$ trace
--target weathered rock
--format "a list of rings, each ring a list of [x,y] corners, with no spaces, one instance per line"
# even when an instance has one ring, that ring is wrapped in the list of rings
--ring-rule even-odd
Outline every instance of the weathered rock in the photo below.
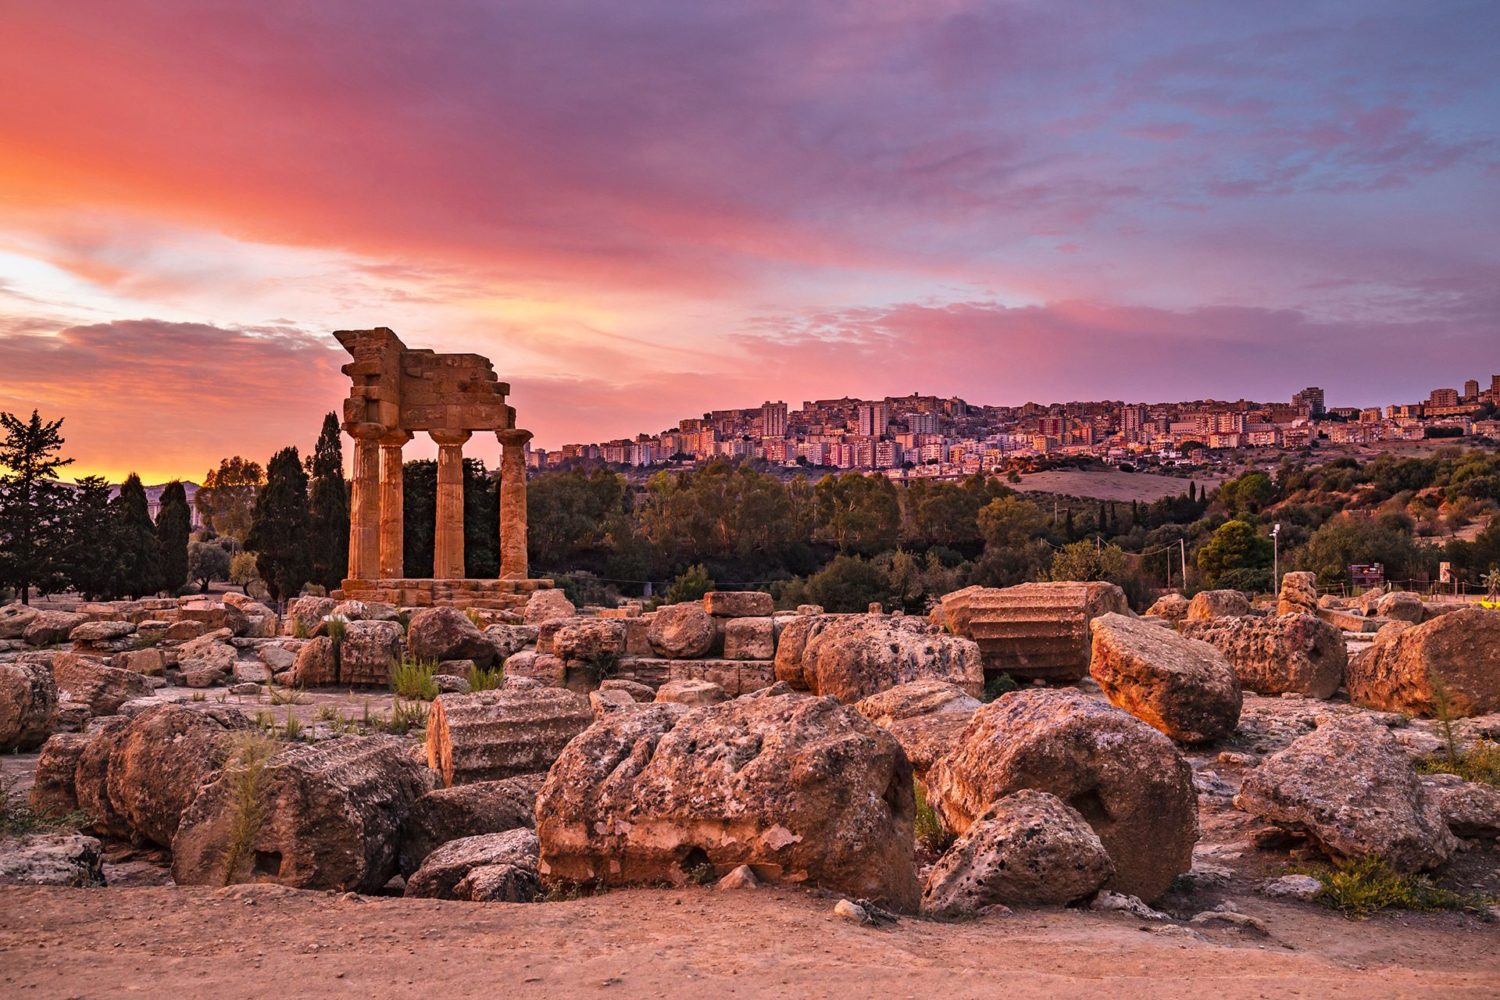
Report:
[[[1451,832],[1457,836],[1467,838],[1500,838],[1500,788],[1486,783],[1465,781],[1458,776],[1449,774],[1432,774],[1421,777],[1425,794],[1438,802],[1439,812]]]
[[[121,715],[97,720],[83,733],[89,741],[78,757],[74,775],[74,791],[79,811],[93,820],[93,830],[101,835],[124,838],[130,834],[128,825],[111,804],[108,783],[110,761],[116,744],[128,725],[130,720]]]
[[[1308,832],[1331,856],[1347,858],[1378,857],[1402,872],[1431,869],[1445,862],[1457,845],[1442,818],[1437,801],[1426,794],[1409,759],[1389,729],[1361,714],[1320,719],[1318,728],[1271,755],[1246,776],[1234,804],[1243,811]]]
[[[408,744],[395,736],[339,737],[311,745],[291,745],[257,767],[233,762],[203,788],[183,816],[172,845],[174,881],[182,885],[220,885],[226,882],[269,881],[292,887],[370,893],[382,888],[398,871],[400,821],[415,801],[430,788],[429,777],[409,751]],[[261,808],[260,821],[245,828],[240,796],[249,781]]]
[[[727,619],[724,623],[724,659],[771,660],[775,654],[775,623],[772,617],[744,617]]]
[[[61,816],[77,811],[79,807],[75,786],[75,774],[78,762],[91,740],[85,733],[58,733],[51,736],[42,746],[38,757],[34,781],[29,796],[30,807],[35,814],[46,816]]]
[[[39,610],[26,605],[16,604],[8,604],[0,608],[0,640],[22,639],[26,629],[39,614]]]
[[[1146,612],[1147,616],[1155,616],[1170,622],[1180,622],[1186,618],[1190,602],[1186,597],[1179,593],[1167,593],[1156,600]]]
[[[785,627],[775,663],[775,677],[797,688],[851,703],[913,680],[936,680],[952,684],[975,696],[983,690],[984,674],[978,647],[970,640],[949,635],[937,627],[918,618],[865,615],[832,615],[819,618],[798,618]]]
[[[268,684],[272,678],[272,671],[263,663],[259,661],[237,660],[233,666],[233,678],[238,686]]]
[[[1104,582],[1054,582],[1023,584],[1007,588],[970,587],[946,595],[934,615],[952,634],[969,638],[978,644],[987,677],[1007,673],[1016,678],[1073,681],[1086,677],[1090,655],[1090,620],[1107,613],[1130,613],[1127,600],[1121,588]]]
[[[1169,738],[1132,716],[1075,690],[1031,690],[1010,693],[978,709],[954,750],[935,764],[927,777],[928,799],[949,829],[961,834],[999,798],[1026,788],[1050,792],[1078,811],[1100,838],[1117,869],[1109,887],[1150,900],[1163,894],[1177,875],[1191,868],[1193,846],[1197,838],[1197,803],[1191,768]]]
[[[0,842],[0,885],[54,886],[76,888],[105,886],[102,845],[96,838],[70,833],[41,833]]]
[[[1186,617],[1187,621],[1201,621],[1221,617],[1235,617],[1249,614],[1249,601],[1242,592],[1234,590],[1206,590],[1195,595],[1190,602]]]
[[[315,637],[305,643],[297,654],[293,670],[296,685],[304,687],[330,686],[338,683],[337,663],[335,658],[333,641],[327,635]]]
[[[594,722],[587,698],[561,688],[501,689],[462,695],[440,695],[432,705],[428,721],[426,747],[428,766],[441,775],[443,786],[501,779],[548,771],[567,743]]]
[[[210,631],[203,623],[195,621],[178,621],[170,624],[163,634],[165,640],[171,642],[184,642],[198,638]]]
[[[604,689],[600,688],[589,692],[588,696],[591,711],[595,720],[614,712],[635,710],[643,704],[634,700],[627,692],[616,689]]]
[[[75,613],[49,610],[43,610],[37,612],[30,620],[23,631],[22,636],[28,644],[35,646],[52,645],[66,641],[74,628],[85,623],[87,619],[85,615]]]
[[[177,668],[182,672],[186,685],[192,687],[205,687],[220,683],[231,675],[237,654],[233,646],[228,643],[231,634],[226,630],[220,629],[203,635],[180,646],[177,651]]]
[[[1352,702],[1372,708],[1430,717],[1437,714],[1440,697],[1447,702],[1447,711],[1456,717],[1500,712],[1500,612],[1476,607],[1445,614],[1419,625],[1381,629],[1372,645],[1349,662],[1344,682]]]
[[[0,662],[0,751],[25,751],[33,749],[45,742],[54,729],[58,707],[58,692],[50,667],[42,662],[24,661]]]
[[[76,653],[58,653],[53,656],[53,675],[60,693],[73,701],[87,706],[92,714],[100,716],[115,714],[126,701],[151,695],[154,689],[149,680],[141,674],[105,665],[98,661]]]
[[[706,656],[711,650],[717,637],[717,631],[713,620],[699,603],[686,603],[662,607],[655,612],[648,630],[648,640],[652,649],[659,655],[667,658],[690,659]]]
[[[1297,614],[1316,615],[1319,605],[1315,573],[1302,571],[1283,574],[1278,597],[1277,613],[1282,615]]]
[[[299,640],[284,640],[276,643],[264,644],[258,647],[256,653],[261,662],[274,673],[291,670],[295,667],[299,651],[305,645]]]
[[[481,902],[531,902],[540,894],[541,886],[537,868],[539,847],[536,835],[531,829],[522,828],[458,839],[444,844],[432,852],[420,868],[407,880],[404,895],[408,897],[462,900]]]
[[[572,621],[558,628],[552,637],[552,653],[562,659],[598,664],[612,662],[625,652],[625,627],[622,621],[596,618]]]
[[[161,705],[136,717],[113,741],[107,774],[108,798],[115,813],[122,818],[133,839],[170,846],[182,814],[198,794],[199,787],[214,774],[229,754],[235,734],[254,728],[250,720],[233,707],[204,704]]]
[[[399,612],[395,605],[381,602],[369,601],[346,600],[335,605],[330,614],[342,617],[349,621],[381,621],[396,622],[399,618]]]
[[[459,839],[535,826],[535,800],[546,774],[532,774],[496,781],[485,781],[432,790],[418,798],[404,818],[401,831],[400,864],[402,874],[409,877],[438,846]]]
[[[696,680],[670,680],[662,685],[655,693],[655,702],[669,702],[692,706],[712,704],[727,700],[728,696],[720,685],[708,681]]]
[[[1223,618],[1183,623],[1179,630],[1183,636],[1212,644],[1227,657],[1243,688],[1270,697],[1292,692],[1322,699],[1331,698],[1341,685],[1347,663],[1346,643],[1341,632],[1334,626],[1306,613],[1294,613],[1268,618]]]
[[[712,616],[723,618],[749,618],[770,617],[774,611],[774,601],[769,593],[752,591],[736,592],[713,591],[704,594],[703,603],[705,611]]]
[[[471,659],[482,666],[490,666],[496,655],[496,645],[462,612],[452,607],[434,607],[420,610],[412,616],[407,631],[406,642],[411,654],[418,659],[442,660]]]
[[[1293,874],[1266,881],[1259,887],[1262,894],[1272,898],[1293,899],[1304,901],[1312,901],[1323,893],[1322,883],[1312,876],[1301,874]]]
[[[999,800],[937,861],[925,884],[922,911],[938,916],[949,917],[972,914],[989,905],[1066,905],[1093,896],[1115,873],[1115,867],[1098,836],[1078,812],[1050,793],[1023,789]]]
[[[111,658],[110,666],[151,677],[160,677],[165,669],[165,659],[160,649],[154,648],[120,651]]]
[[[600,691],[616,690],[626,692],[634,701],[648,703],[655,700],[655,690],[648,685],[625,679],[611,678],[600,682]]]
[[[345,636],[339,647],[339,684],[345,685],[385,687],[389,685],[392,662],[400,660],[402,632],[399,622],[384,620],[361,620],[350,622],[345,628]]]
[[[326,629],[324,618],[332,613],[337,604],[333,599],[322,597],[309,596],[296,598],[288,604],[286,614],[286,623],[289,632],[300,637],[309,638],[319,634]]]
[[[524,625],[534,626],[560,618],[570,618],[577,614],[576,608],[563,591],[556,589],[541,589],[532,593],[528,599],[523,616]]]
[[[1382,595],[1373,607],[1375,615],[1393,620],[1405,621],[1414,624],[1420,624],[1424,619],[1425,611],[1423,603],[1419,595],[1405,591],[1398,591]]]
[[[69,639],[76,644],[95,645],[111,643],[128,637],[136,632],[137,628],[133,623],[118,621],[89,621],[75,627],[69,634]]]
[[[496,657],[502,661],[536,642],[538,631],[537,626],[527,625],[494,624],[487,627],[484,631],[496,648]]]
[[[1180,742],[1195,744],[1218,741],[1233,732],[1238,722],[1242,700],[1239,681],[1226,658],[1213,646],[1142,619],[1110,613],[1093,620],[1093,650],[1090,673],[1112,703]]]
[[[568,745],[549,774],[536,804],[543,876],[551,880],[613,884],[676,882],[749,864],[768,880],[817,885],[913,910],[918,896],[913,863],[913,789],[911,767],[895,741],[857,714],[830,699],[766,693],[693,709],[664,703],[604,718]]]
[[[900,685],[855,703],[856,711],[890,733],[901,745],[913,767],[916,778],[925,783],[931,765],[951,751],[981,702],[956,686],[941,681],[926,680]]]

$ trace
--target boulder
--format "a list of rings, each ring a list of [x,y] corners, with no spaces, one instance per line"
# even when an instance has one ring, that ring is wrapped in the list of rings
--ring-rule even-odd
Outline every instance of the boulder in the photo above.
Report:
[[[770,617],[741,617],[724,620],[724,658],[734,660],[772,660],[775,654],[775,620]]]
[[[170,642],[183,642],[198,638],[210,630],[201,622],[191,621],[177,621],[170,624],[162,634],[163,639]]]
[[[258,685],[271,683],[272,678],[272,671],[262,662],[258,660],[238,660],[233,666],[233,679],[237,685]]]
[[[595,618],[571,621],[557,629],[552,636],[552,653],[562,659],[597,664],[610,663],[625,652],[625,627],[623,621]]]
[[[74,773],[74,791],[79,811],[93,821],[92,829],[102,835],[119,838],[127,837],[130,831],[126,821],[115,809],[111,803],[109,792],[109,765],[116,744],[131,720],[122,716],[112,716],[94,721],[85,732],[88,742],[78,757]]]
[[[322,633],[326,628],[324,618],[333,612],[337,602],[329,598],[323,597],[308,596],[295,599],[287,605],[285,624],[289,633],[306,639]]]
[[[0,842],[0,885],[47,886],[77,888],[105,886],[102,844],[95,838],[72,833],[40,833]]]
[[[115,714],[126,701],[152,695],[154,688],[145,675],[107,665],[77,653],[58,653],[53,656],[53,675],[60,693],[73,701],[87,706],[91,714],[98,716]]]
[[[1249,602],[1244,594],[1236,590],[1206,590],[1195,595],[1189,603],[1186,620],[1193,621],[1201,621],[1221,617],[1233,617],[1246,615],[1250,612]]]
[[[924,783],[932,764],[951,750],[981,702],[957,686],[940,681],[924,680],[900,685],[855,703],[855,710],[897,739],[913,766],[915,777]]]
[[[1380,617],[1417,624],[1423,621],[1425,613],[1424,605],[1419,595],[1411,592],[1399,591],[1384,594],[1374,604],[1374,614]]]
[[[1186,597],[1179,593],[1167,593],[1156,600],[1146,612],[1147,616],[1155,616],[1170,622],[1181,622],[1186,618],[1190,602]]]
[[[21,635],[27,643],[34,646],[43,646],[56,644],[66,641],[74,628],[85,623],[87,619],[85,615],[68,612],[45,610],[37,612],[30,620]]]
[[[680,883],[749,864],[765,880],[809,884],[911,911],[918,899],[914,867],[914,799],[911,767],[893,738],[833,699],[766,692],[699,708],[660,703],[601,719],[568,745],[550,771],[537,802],[543,878],[564,882],[600,882],[607,885]]]
[[[655,693],[655,702],[667,702],[693,706],[713,704],[727,700],[728,696],[721,686],[712,682],[701,680],[680,679],[667,681]]]
[[[1218,618],[1205,621],[1184,622],[1179,629],[1182,635],[1211,644],[1227,657],[1242,687],[1261,695],[1274,696],[1290,693],[1325,699],[1332,697],[1342,683],[1347,663],[1346,641],[1338,628],[1310,614],[1298,612],[1265,618]]]
[[[601,682],[599,687],[600,691],[618,690],[626,693],[635,701],[639,703],[648,703],[655,700],[655,690],[649,686],[632,680],[616,678],[610,678]]]
[[[712,616],[723,618],[746,618],[771,617],[774,611],[774,601],[769,593],[751,591],[739,592],[712,591],[704,594],[703,603],[705,611]]]
[[[1002,798],[972,824],[934,866],[925,884],[922,901],[922,912],[941,917],[971,915],[990,905],[1066,905],[1090,898],[1115,874],[1115,866],[1096,833],[1078,812],[1050,793],[1023,789]]]
[[[1090,621],[1110,612],[1126,614],[1130,611],[1124,592],[1114,584],[1099,582],[1049,582],[1023,584],[1006,588],[969,587],[946,595],[933,616],[953,634],[970,639],[978,644],[987,678],[1006,673],[1016,678],[1074,682],[1087,675],[1090,653]]]
[[[0,752],[30,751],[45,742],[54,729],[58,708],[58,693],[51,668],[42,662],[22,661],[0,662]]]
[[[523,615],[523,623],[531,627],[556,619],[573,617],[578,613],[576,608],[563,591],[556,589],[539,589],[531,594],[527,601]]]
[[[128,637],[136,632],[137,626],[129,622],[115,621],[87,621],[73,629],[69,634],[69,639],[76,644],[95,646],[110,644]]]
[[[202,703],[160,705],[134,718],[113,740],[107,772],[107,792],[113,811],[123,820],[133,839],[170,847],[182,814],[198,794],[200,786],[217,771],[229,754],[236,734],[253,729],[253,723],[234,707]]]
[[[977,711],[953,751],[935,763],[927,778],[928,800],[948,828],[961,835],[1000,798],[1026,788],[1050,792],[1079,812],[1099,837],[1117,870],[1108,887],[1151,901],[1164,893],[1177,875],[1191,868],[1193,847],[1197,839],[1197,802],[1190,766],[1169,738],[1132,716],[1075,690],[1032,689],[1007,694]]]
[[[296,656],[293,672],[297,686],[307,687],[330,686],[338,683],[338,674],[333,642],[327,635],[321,635],[305,642]]]
[[[532,902],[542,891],[538,870],[539,842],[532,829],[521,828],[458,839],[438,847],[406,882],[404,895],[408,897],[488,902]]]
[[[648,630],[648,640],[652,649],[663,658],[690,659],[705,657],[711,650],[717,637],[717,630],[713,620],[699,603],[686,603],[662,607],[655,612]]]
[[[415,872],[433,851],[442,845],[459,839],[535,826],[535,800],[546,774],[531,774],[495,781],[484,781],[431,790],[416,800],[404,818],[401,829],[400,866],[403,877]]]
[[[219,885],[249,881],[268,881],[297,888],[375,893],[397,874],[401,819],[430,787],[430,777],[409,751],[409,743],[395,736],[346,736],[311,744],[295,744],[258,763],[233,761],[203,788],[183,816],[172,844],[172,876],[179,885]],[[257,807],[247,820],[244,804],[248,787]]]
[[[177,667],[183,674],[185,683],[190,687],[207,687],[221,682],[231,675],[237,655],[235,648],[227,642],[231,635],[226,629],[219,629],[182,644],[177,651]]]
[[[1316,575],[1310,572],[1300,571],[1283,574],[1278,597],[1277,613],[1281,615],[1298,614],[1316,615],[1320,605],[1316,585]]]
[[[1437,799],[1440,814],[1451,832],[1459,837],[1474,839],[1481,838],[1500,839],[1500,787],[1488,783],[1466,781],[1456,775],[1446,774],[1423,775],[1421,779],[1426,796]]]
[[[490,666],[496,655],[495,645],[462,611],[452,607],[423,608],[412,616],[407,631],[406,640],[409,651],[418,659],[438,661],[460,659],[470,659],[482,666]]]
[[[38,815],[59,817],[78,811],[79,807],[75,784],[75,777],[78,761],[93,738],[85,733],[58,733],[53,735],[42,745],[37,761],[34,780],[29,796],[31,810]]]
[[[1351,701],[1367,707],[1429,717],[1439,713],[1439,701],[1445,702],[1449,715],[1468,716],[1500,712],[1500,611],[1473,607],[1445,614],[1419,625],[1382,628],[1371,646],[1351,659],[1344,680]]]
[[[426,747],[428,766],[441,776],[443,786],[501,779],[547,771],[566,745],[594,721],[587,698],[562,688],[505,688],[468,694],[442,694],[433,702],[427,726]]]
[[[1246,776],[1234,803],[1238,808],[1270,821],[1305,831],[1331,856],[1338,858],[1378,857],[1399,871],[1411,872],[1435,868],[1447,860],[1457,844],[1443,819],[1437,799],[1427,795],[1408,757],[1388,728],[1362,714],[1319,719],[1318,728],[1271,755]]]
[[[36,608],[16,603],[0,606],[0,640],[9,640],[22,639],[27,628],[40,612]]]
[[[110,666],[151,677],[160,677],[165,670],[166,662],[161,650],[155,647],[117,652],[111,659]]]
[[[1093,648],[1090,672],[1111,702],[1181,743],[1196,744],[1215,742],[1231,734],[1237,726],[1242,700],[1240,684],[1227,659],[1213,645],[1183,636],[1170,629],[1142,619],[1109,613],[1093,621]]]
[[[952,684],[977,697],[985,682],[979,648],[970,640],[949,635],[941,629],[919,618],[870,615],[830,615],[817,618],[797,618],[785,627],[775,663],[775,677],[798,689],[852,703],[913,680],[936,680]]]
[[[538,626],[528,625],[494,624],[487,627],[484,631],[495,647],[497,658],[502,661],[537,641]]]
[[[633,711],[643,703],[635,701],[627,692],[616,689],[600,689],[591,690],[588,695],[590,708],[593,716],[596,720],[611,713],[622,711]]]
[[[385,687],[389,686],[392,662],[400,660],[402,632],[399,622],[384,620],[360,620],[350,622],[345,628],[345,635],[339,647],[339,684],[345,685]]]

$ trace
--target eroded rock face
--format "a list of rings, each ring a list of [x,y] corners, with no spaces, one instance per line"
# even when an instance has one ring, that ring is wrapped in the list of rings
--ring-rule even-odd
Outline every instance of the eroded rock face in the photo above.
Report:
[[[232,762],[202,789],[184,815],[172,844],[174,881],[182,885],[222,885],[226,882],[269,881],[298,888],[372,893],[384,886],[398,871],[400,820],[416,799],[431,788],[429,776],[402,739],[387,736],[347,737],[288,747],[266,761],[254,780],[264,817],[241,839],[240,793],[247,776],[244,767]]]
[[[537,641],[538,629],[534,625],[492,624],[484,630],[495,646],[497,658],[502,661],[526,648]]]
[[[253,728],[252,722],[234,707],[205,704],[171,704],[155,707],[134,718],[113,743],[108,766],[107,788],[112,809],[122,818],[133,837],[170,847],[183,812],[197,795],[200,786],[211,777],[227,757],[234,735]]]
[[[532,593],[527,602],[523,616],[524,624],[534,626],[561,618],[569,618],[577,615],[577,609],[562,590],[554,589],[541,589]]]
[[[712,649],[718,632],[713,620],[699,603],[684,603],[662,607],[655,612],[647,634],[649,645],[660,656],[673,659],[689,659],[705,657]]]
[[[550,880],[630,884],[684,881],[710,869],[719,875],[745,863],[770,880],[809,883],[910,911],[918,900],[912,856],[914,805],[911,767],[894,739],[833,699],[770,693],[697,708],[662,703],[604,717],[570,743],[551,770],[536,803],[543,875]]]
[[[770,617],[727,618],[724,622],[724,659],[771,660],[775,654],[775,621]]]
[[[1170,622],[1180,622],[1186,618],[1190,602],[1186,597],[1178,593],[1168,593],[1157,599],[1145,613],[1149,616],[1155,616]]]
[[[440,775],[444,786],[501,779],[547,771],[572,738],[587,729],[594,720],[587,698],[571,691],[549,687],[527,688],[510,687],[468,694],[443,694],[434,702],[429,715],[426,745],[428,766]]]
[[[333,642],[327,635],[321,635],[305,642],[296,655],[293,671],[297,685],[304,687],[326,686],[336,684],[338,680]]]
[[[125,819],[117,813],[111,802],[108,781],[110,760],[118,740],[130,721],[121,715],[95,721],[85,732],[88,742],[78,757],[74,775],[74,790],[79,810],[93,820],[93,830],[102,835],[122,838],[128,836],[130,831]]]
[[[1115,873],[1115,867],[1101,841],[1082,816],[1055,796],[1045,792],[1023,789],[999,800],[937,861],[927,880],[922,899],[923,912],[946,918],[972,914],[989,905],[1066,905],[1093,896]]]
[[[713,617],[733,618],[770,617],[774,611],[774,601],[769,593],[752,591],[734,592],[715,591],[705,594],[703,601],[705,610]]]
[[[407,881],[404,895],[408,897],[446,899],[479,902],[531,902],[540,894],[541,884],[538,872],[539,845],[535,832],[522,828],[503,832],[468,837],[445,843],[430,854],[422,865]]]
[[[68,887],[72,888],[101,887],[105,884],[102,846],[96,838],[70,833],[42,833],[0,842],[0,885],[24,885]]]
[[[459,839],[535,826],[535,801],[546,774],[534,774],[496,781],[487,781],[436,789],[423,795],[413,803],[402,824],[400,862],[402,874],[409,875],[422,865],[427,856],[443,844]]]
[[[0,606],[0,639],[6,640],[21,639],[27,628],[39,613],[38,609],[17,603]]]
[[[220,629],[183,643],[178,649],[177,667],[184,675],[185,683],[191,687],[207,687],[221,682],[231,674],[237,655],[236,650],[228,642],[232,635],[227,629]]]
[[[1201,621],[1221,617],[1231,617],[1247,615],[1250,609],[1248,600],[1243,593],[1233,590],[1210,590],[1201,592],[1193,597],[1189,604],[1186,620]]]
[[[75,785],[75,774],[78,762],[92,738],[85,733],[56,733],[42,745],[38,758],[35,777],[29,798],[32,811],[43,816],[62,816],[79,809]]]
[[[785,627],[775,663],[775,677],[797,689],[834,697],[850,704],[902,684],[919,680],[935,680],[955,685],[973,697],[983,691],[984,673],[978,647],[970,640],[952,636],[928,622],[916,618],[875,615],[829,615],[816,618],[797,618]]]
[[[1459,837],[1475,839],[1500,839],[1500,788],[1486,783],[1465,781],[1455,774],[1430,774],[1421,776],[1425,794],[1438,802],[1439,811],[1450,831]]]
[[[1268,758],[1247,775],[1233,803],[1246,812],[1306,831],[1332,856],[1345,858],[1378,857],[1398,870],[1411,872],[1433,868],[1445,862],[1457,844],[1443,820],[1437,799],[1426,793],[1406,753],[1388,729],[1362,714],[1320,719],[1319,727]]]
[[[151,695],[154,689],[144,674],[109,666],[76,653],[56,653],[53,658],[53,675],[60,692],[70,700],[87,706],[91,714],[98,716],[115,714],[126,701]]]
[[[1446,699],[1449,713],[1459,717],[1500,712],[1500,611],[1471,607],[1445,614],[1417,626],[1386,626],[1376,636],[1375,643],[1350,661],[1344,679],[1351,701],[1367,707],[1430,717],[1437,714],[1439,697]]]
[[[566,660],[583,661],[589,663],[606,663],[618,658],[625,651],[625,626],[623,621],[616,619],[595,619],[575,620],[558,628],[552,637],[552,654]]]
[[[43,646],[61,643],[67,640],[73,629],[85,623],[87,619],[85,615],[62,611],[44,610],[38,612],[30,618],[22,634],[25,641],[32,646]]]
[[[58,693],[51,669],[44,663],[25,660],[0,663],[0,751],[30,751],[46,741],[54,728],[58,705]]]
[[[407,631],[406,641],[411,654],[419,659],[444,660],[471,659],[484,668],[490,665],[496,656],[495,644],[462,612],[452,607],[436,607],[420,610],[412,616]]]
[[[293,634],[297,634],[303,637],[310,637],[320,634],[326,627],[323,619],[333,612],[337,602],[329,598],[309,596],[297,598],[288,604],[286,614],[288,625]]]
[[[1117,870],[1108,888],[1148,900],[1161,896],[1177,875],[1190,869],[1197,835],[1197,803],[1191,768],[1168,737],[1128,714],[1074,690],[1032,690],[1010,693],[977,710],[953,751],[937,761],[927,776],[928,798],[948,828],[961,835],[1000,798],[1025,788],[1049,792],[1077,810],[1099,837]]]
[[[1243,701],[1239,682],[1227,659],[1214,646],[1181,635],[1152,622],[1111,613],[1093,620],[1093,649],[1090,672],[1111,702],[1181,743],[1198,744],[1219,741],[1234,731]]]
[[[1282,580],[1278,597],[1277,612],[1282,615],[1297,614],[1315,615],[1320,605],[1316,587],[1316,576],[1310,572],[1299,571],[1284,574]]]
[[[1397,591],[1385,594],[1379,598],[1374,607],[1374,613],[1378,616],[1418,625],[1423,621],[1425,613],[1424,605],[1419,595],[1412,592]]]
[[[657,689],[654,700],[658,702],[669,702],[692,706],[711,704],[727,700],[728,696],[721,685],[708,681],[687,679],[668,680]]]
[[[1309,614],[1297,613],[1265,618],[1222,618],[1181,624],[1181,635],[1212,644],[1227,657],[1243,688],[1267,696],[1295,693],[1322,699],[1330,698],[1342,684],[1347,661],[1346,644],[1340,629]]]
[[[928,772],[935,761],[950,752],[981,702],[957,686],[938,681],[926,680],[903,684],[860,701],[853,707],[861,714],[896,738],[912,764],[916,778],[925,783]]]
[[[390,683],[391,664],[401,658],[402,629],[398,622],[386,620],[361,620],[349,622],[345,629],[345,636],[339,648],[339,683],[352,685],[384,687]]]

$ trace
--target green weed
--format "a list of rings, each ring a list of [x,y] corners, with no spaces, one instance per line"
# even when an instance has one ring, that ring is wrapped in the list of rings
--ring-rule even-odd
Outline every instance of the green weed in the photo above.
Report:
[[[392,664],[390,675],[391,689],[398,698],[421,701],[430,701],[437,697],[439,691],[434,676],[437,665],[435,660],[414,658],[408,654]]]

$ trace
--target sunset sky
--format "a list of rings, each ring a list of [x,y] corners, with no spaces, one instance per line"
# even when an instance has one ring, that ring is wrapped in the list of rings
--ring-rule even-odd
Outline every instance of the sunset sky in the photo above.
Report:
[[[1276,398],[1321,383],[1332,406],[1406,401],[1500,371],[1500,2],[1354,2],[760,2],[180,2],[0,0],[0,409],[61,416],[78,471],[197,479],[227,453],[263,460],[284,443],[310,448],[321,418],[347,391],[331,329],[391,326],[409,345],[487,354],[513,387],[512,401],[542,447],[663,429],[683,415],[776,399],[931,392],[996,403],[1082,399]],[[477,440],[469,452],[494,463],[498,446]]]

